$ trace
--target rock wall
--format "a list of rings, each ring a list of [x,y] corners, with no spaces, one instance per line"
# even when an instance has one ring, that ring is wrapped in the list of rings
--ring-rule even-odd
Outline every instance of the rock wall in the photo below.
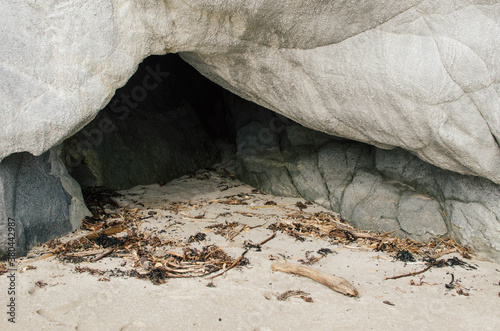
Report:
[[[450,234],[456,237],[462,244],[470,246],[481,256],[500,260],[500,185],[477,177],[462,175],[438,168],[401,149],[385,150],[365,144],[327,135],[307,128],[262,108],[255,112],[255,105],[228,95],[229,105],[238,120],[237,143],[238,176],[244,181],[263,190],[277,194],[303,197],[340,213],[342,217],[360,228],[383,232],[395,231],[395,235],[406,236],[423,241]]]
[[[390,3],[375,0],[326,2],[322,0],[296,1],[237,0],[213,2],[201,0],[129,1],[122,0],[32,1],[9,0],[0,3],[0,19],[3,25],[0,75],[6,83],[0,90],[0,115],[4,123],[0,133],[0,159],[12,153],[26,151],[38,155],[73,135],[90,122],[109,101],[117,88],[123,85],[147,55],[179,52],[184,59],[213,81],[240,96],[286,116],[309,128],[384,148],[400,147],[439,167],[464,174],[478,175],[500,184],[500,117],[497,112],[500,107],[500,63],[496,55],[500,45],[499,3],[495,0],[407,0]]]
[[[0,20],[2,24],[0,58],[0,119],[0,137],[1,183],[8,194],[2,198],[9,214],[14,188],[38,180],[26,172],[14,177],[20,158],[37,164],[38,170],[49,161],[15,153],[29,152],[40,156],[80,131],[109,103],[116,90],[127,82],[143,59],[152,54],[178,53],[206,77],[238,95],[285,116],[308,128],[359,142],[328,145],[323,135],[314,134],[314,147],[322,147],[310,155],[310,145],[297,138],[305,134],[299,129],[287,130],[287,137],[268,137],[259,151],[274,151],[279,154],[260,155],[262,162],[243,161],[248,179],[289,194],[303,194],[342,211],[356,222],[374,223],[379,228],[400,227],[400,231],[422,237],[451,231],[497,257],[497,211],[493,205],[500,179],[500,60],[500,3],[496,0],[407,0],[388,3],[376,0],[334,1],[247,1],[165,0],[161,1],[121,0],[34,1],[8,0],[0,2]],[[109,182],[107,151],[84,149],[87,168],[79,170],[95,177],[93,183]],[[165,76],[151,67],[150,78],[132,92],[138,97],[154,85],[154,80]],[[54,203],[64,205],[64,196],[51,177],[41,182],[58,193]],[[344,159],[347,171],[325,172]],[[253,124],[241,130],[252,136],[261,130]],[[413,224],[425,214],[426,230],[418,229]],[[307,189],[302,183],[319,182],[322,175],[324,185]],[[135,173],[159,170],[134,164]],[[101,132],[110,130],[111,123],[98,119]],[[105,136],[118,145],[121,138],[116,132]],[[265,182],[258,173],[265,174],[270,169],[275,172]],[[360,143],[395,150],[386,153]],[[118,185],[126,186],[145,179],[140,177]],[[421,166],[414,156],[436,167]],[[119,149],[129,151],[132,142],[126,142]],[[388,159],[407,164],[388,164]]]
[[[60,148],[56,147],[38,157],[25,153],[14,154],[3,160],[0,165],[0,259],[6,257],[9,244],[14,242],[18,255],[25,255],[27,250],[39,244],[68,233],[78,228],[83,217],[91,215],[84,203],[80,187],[76,181],[69,176],[59,157]],[[10,218],[15,224],[15,241],[8,241],[7,225]]]

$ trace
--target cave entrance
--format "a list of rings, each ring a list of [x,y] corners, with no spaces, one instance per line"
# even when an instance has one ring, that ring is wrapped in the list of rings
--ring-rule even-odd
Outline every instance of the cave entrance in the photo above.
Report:
[[[63,160],[70,173],[80,184],[83,188],[101,186],[114,190],[126,189],[141,184],[163,183],[196,170],[209,167],[220,160],[225,151],[230,150],[236,144],[236,132],[234,114],[230,109],[237,104],[251,104],[242,100],[206,78],[185,62],[176,53],[162,56],[152,56],[144,60],[125,86],[119,89],[106,107],[100,111],[96,118],[77,134],[65,141],[63,149]]]
[[[63,143],[62,158],[69,172],[83,187],[104,187],[114,190],[123,190],[142,184],[163,183],[203,168],[208,168],[221,159],[235,157],[236,144],[241,155],[255,156],[265,151],[270,152],[279,147],[277,136],[291,121],[271,111],[236,96],[203,76],[176,54],[152,56],[144,60],[125,86],[117,90],[110,102],[85,128]],[[248,184],[267,186],[251,176],[246,176]],[[283,174],[278,174],[276,180],[281,183]],[[284,194],[298,195],[288,189]],[[246,172],[240,171],[244,178]]]

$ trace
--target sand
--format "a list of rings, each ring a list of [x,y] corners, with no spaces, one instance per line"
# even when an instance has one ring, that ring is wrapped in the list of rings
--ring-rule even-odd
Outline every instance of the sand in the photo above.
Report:
[[[235,268],[216,278],[190,278],[168,279],[165,284],[157,285],[146,279],[94,275],[75,271],[76,266],[107,270],[117,268],[121,270],[133,270],[133,261],[111,255],[96,262],[71,263],[61,261],[55,257],[37,259],[45,250],[40,248],[30,251],[29,257],[18,260],[16,276],[16,324],[9,323],[7,313],[9,273],[0,276],[1,305],[4,311],[0,320],[0,330],[257,330],[394,330],[404,328],[410,330],[500,330],[500,264],[474,259],[465,261],[478,267],[473,271],[458,266],[434,268],[420,275],[391,280],[383,278],[424,269],[425,262],[398,262],[391,255],[350,244],[334,244],[325,240],[307,237],[304,242],[277,231],[276,237],[261,246],[261,250],[251,249],[245,255],[249,264]],[[296,203],[304,199],[278,197],[252,192],[252,188],[234,179],[221,177],[220,172],[203,171],[192,177],[184,176],[165,185],[139,186],[121,193],[117,201],[121,208],[135,209],[147,217],[139,225],[140,230],[184,243],[197,233],[205,233],[206,240],[188,244],[193,247],[216,244],[235,259],[244,253],[244,241],[258,243],[274,234],[267,227],[297,208]],[[309,254],[319,256],[316,252],[323,247],[335,251],[310,266],[317,270],[343,278],[356,287],[360,294],[357,298],[342,295],[308,278],[272,271],[271,263],[286,261],[299,264]],[[228,221],[237,221],[248,226],[231,241],[205,227]],[[238,194],[246,198],[247,205],[229,205],[209,202]],[[190,201],[193,206],[177,213],[164,209],[164,205],[174,201]],[[295,296],[281,302],[277,297],[288,290],[303,291],[313,302]],[[327,211],[319,206],[309,205],[306,212]],[[67,241],[82,234],[77,232],[60,240]],[[456,288],[447,289],[453,275]],[[464,260],[459,254],[452,254],[441,257],[446,259],[455,256]],[[264,205],[268,201],[274,201],[278,206]],[[182,247],[171,247],[181,253]]]

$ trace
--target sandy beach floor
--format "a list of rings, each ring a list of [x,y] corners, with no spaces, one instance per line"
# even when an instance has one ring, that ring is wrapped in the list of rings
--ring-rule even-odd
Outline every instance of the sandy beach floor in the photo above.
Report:
[[[149,245],[138,243],[128,250],[115,250],[109,255],[95,262],[89,261],[100,254],[73,260],[50,254],[51,248],[41,247],[32,250],[27,257],[18,260],[16,276],[16,324],[8,323],[9,273],[0,276],[1,306],[4,312],[0,320],[0,330],[323,330],[500,330],[500,264],[473,259],[468,260],[456,253],[438,257],[445,260],[456,257],[474,267],[458,266],[433,267],[421,274],[397,279],[384,278],[422,270],[428,265],[424,261],[408,262],[397,261],[391,253],[377,251],[356,242],[334,241],[305,234],[299,238],[278,230],[274,238],[272,224],[289,221],[292,215],[317,215],[330,212],[319,206],[306,204],[303,199],[277,197],[258,191],[219,171],[201,171],[193,176],[185,176],[164,185],[139,186],[121,193],[114,199],[118,205],[105,211],[116,215],[116,220],[126,218],[125,209],[135,216],[134,231],[143,234]],[[182,256],[188,248],[193,254],[215,244],[233,261],[244,255],[244,262],[229,270],[222,269],[202,277],[182,278],[182,275],[207,272],[210,264],[179,262],[179,270],[171,270],[180,278],[166,278],[162,284],[154,284],[147,276],[165,256]],[[345,296],[308,278],[270,270],[271,264],[284,261],[300,265],[309,261],[315,270],[344,278],[359,291],[359,297]],[[79,231],[60,239],[60,243],[82,238],[92,231]],[[132,234],[130,228],[109,236],[118,240]],[[141,251],[154,251],[155,258],[141,259]],[[285,299],[287,291],[301,291]],[[151,241],[161,243],[151,248]],[[271,238],[259,247],[255,245]],[[223,268],[232,266],[230,261]]]

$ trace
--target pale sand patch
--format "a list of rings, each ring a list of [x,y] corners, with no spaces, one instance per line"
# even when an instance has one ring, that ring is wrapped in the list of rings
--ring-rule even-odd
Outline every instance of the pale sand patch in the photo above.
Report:
[[[410,330],[500,330],[500,265],[477,260],[467,261],[479,266],[475,271],[457,267],[434,268],[419,276],[390,280],[383,278],[425,268],[425,264],[396,262],[388,254],[332,244],[325,240],[308,238],[303,243],[279,232],[276,237],[263,245],[261,251],[250,249],[245,256],[251,264],[230,270],[224,275],[211,280],[205,278],[169,279],[166,284],[154,285],[148,280],[118,277],[109,277],[109,281],[97,281],[101,277],[75,271],[75,264],[62,262],[53,257],[41,260],[21,259],[17,271],[16,327],[7,322],[7,275],[0,276],[1,306],[5,312],[0,319],[0,330],[150,330],[395,330],[404,328]],[[182,178],[173,181],[162,187],[158,185],[140,186],[121,192],[123,196],[117,199],[120,206],[139,209],[146,216],[150,210],[158,213],[140,223],[141,230],[154,232],[185,243],[191,235],[201,232],[206,234],[206,241],[191,244],[192,248],[215,243],[235,259],[241,255],[244,241],[261,242],[273,234],[267,227],[281,218],[302,199],[277,197],[270,195],[252,194],[252,188],[235,180],[219,177],[215,172],[209,172],[210,179]],[[313,265],[315,269],[344,278],[354,285],[360,293],[360,298],[347,297],[309,279],[272,271],[270,256],[296,263],[309,251],[315,252],[322,248],[336,250]],[[226,221],[237,221],[248,226],[230,241],[205,227]],[[130,268],[131,261],[125,267],[121,258],[107,257],[95,263],[85,262],[79,265],[99,269]],[[236,194],[249,195],[248,205],[207,204],[208,201]],[[168,201],[189,201],[198,206],[175,214],[163,208]],[[285,301],[278,301],[277,296],[289,290],[299,290],[310,294],[313,303],[292,297]],[[458,295],[456,290],[444,288],[452,276],[446,273],[453,273],[456,280],[468,290],[469,296]],[[308,206],[307,211],[325,211],[321,206]],[[275,201],[279,206],[264,206],[264,201]],[[423,286],[411,286],[410,279],[418,284],[423,275]],[[37,268],[26,270],[28,264]],[[224,213],[232,213],[227,216],[219,216]]]

